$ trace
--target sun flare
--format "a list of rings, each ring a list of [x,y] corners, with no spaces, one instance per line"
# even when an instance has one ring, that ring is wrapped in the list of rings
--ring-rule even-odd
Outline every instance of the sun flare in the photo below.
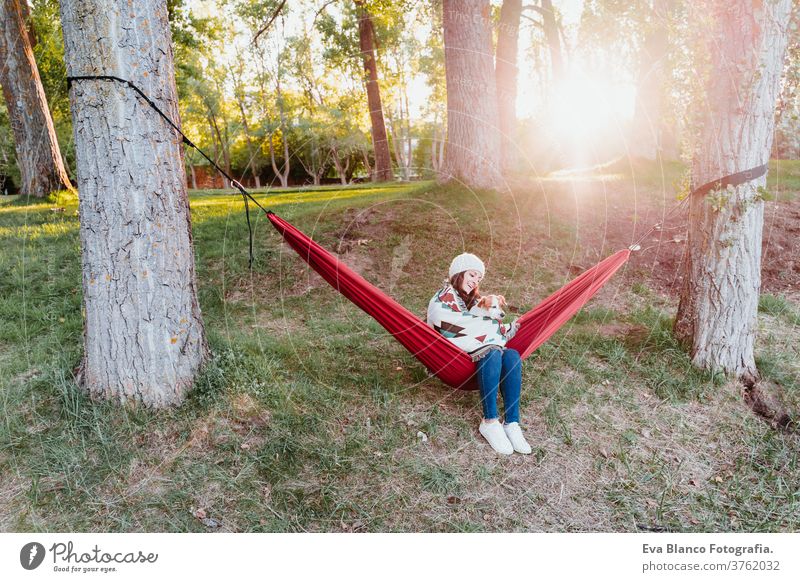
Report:
[[[594,139],[614,130],[633,117],[635,96],[635,87],[583,73],[573,73],[552,90],[550,97],[547,118],[547,122],[554,135],[558,135],[569,141],[578,142]]]

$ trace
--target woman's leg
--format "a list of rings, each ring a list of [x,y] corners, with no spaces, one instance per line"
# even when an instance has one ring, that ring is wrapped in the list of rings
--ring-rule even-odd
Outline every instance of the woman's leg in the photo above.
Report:
[[[497,407],[498,387],[500,380],[501,371],[503,360],[501,350],[492,350],[477,362],[477,377],[483,411],[483,416],[485,420],[498,419],[499,415]]]
[[[479,426],[479,431],[489,443],[493,449],[499,453],[508,455],[513,453],[514,449],[513,445],[509,439],[504,428],[498,420],[499,416],[497,406],[498,388],[502,366],[502,352],[498,350],[492,350],[477,362],[477,378],[480,391],[484,419]]]
[[[525,454],[530,454],[532,450],[522,433],[519,423],[519,404],[521,389],[521,360],[518,352],[512,349],[506,349],[502,357],[501,387],[504,405],[504,430],[515,451]]]
[[[521,359],[519,354],[516,350],[510,349],[505,349],[502,355],[502,360],[500,384],[503,397],[504,409],[504,421],[506,425],[515,422],[519,422],[519,405],[521,390]]]

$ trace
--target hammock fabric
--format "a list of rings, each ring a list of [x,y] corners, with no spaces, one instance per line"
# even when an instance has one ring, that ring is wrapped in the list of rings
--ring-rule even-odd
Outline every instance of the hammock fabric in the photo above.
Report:
[[[477,389],[474,375],[476,367],[470,356],[382,291],[367,281],[298,229],[272,212],[267,213],[273,225],[293,249],[334,288],[377,321],[436,376],[451,387],[463,389]],[[548,339],[586,303],[630,257],[630,249],[619,251],[583,273],[546,299],[519,319],[520,328],[505,347],[517,350],[524,359]]]

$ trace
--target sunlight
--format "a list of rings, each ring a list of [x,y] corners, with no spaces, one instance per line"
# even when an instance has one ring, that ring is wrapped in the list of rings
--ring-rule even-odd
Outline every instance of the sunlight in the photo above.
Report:
[[[634,110],[635,89],[633,85],[614,83],[609,80],[580,72],[572,74],[553,90],[550,100],[551,104],[548,122],[553,134],[575,143],[596,139],[607,133],[612,132],[622,123],[632,118]]]

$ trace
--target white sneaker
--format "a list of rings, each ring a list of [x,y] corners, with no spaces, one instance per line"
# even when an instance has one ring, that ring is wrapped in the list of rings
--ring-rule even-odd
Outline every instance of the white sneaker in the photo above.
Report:
[[[499,421],[489,422],[482,421],[479,427],[479,431],[484,437],[495,451],[501,454],[508,455],[513,453],[514,448],[503,430]]]
[[[513,447],[513,450],[523,454],[530,454],[532,451],[531,447],[524,437],[518,422],[512,422],[514,423],[506,424],[503,426],[505,434],[507,435],[508,439]]]

